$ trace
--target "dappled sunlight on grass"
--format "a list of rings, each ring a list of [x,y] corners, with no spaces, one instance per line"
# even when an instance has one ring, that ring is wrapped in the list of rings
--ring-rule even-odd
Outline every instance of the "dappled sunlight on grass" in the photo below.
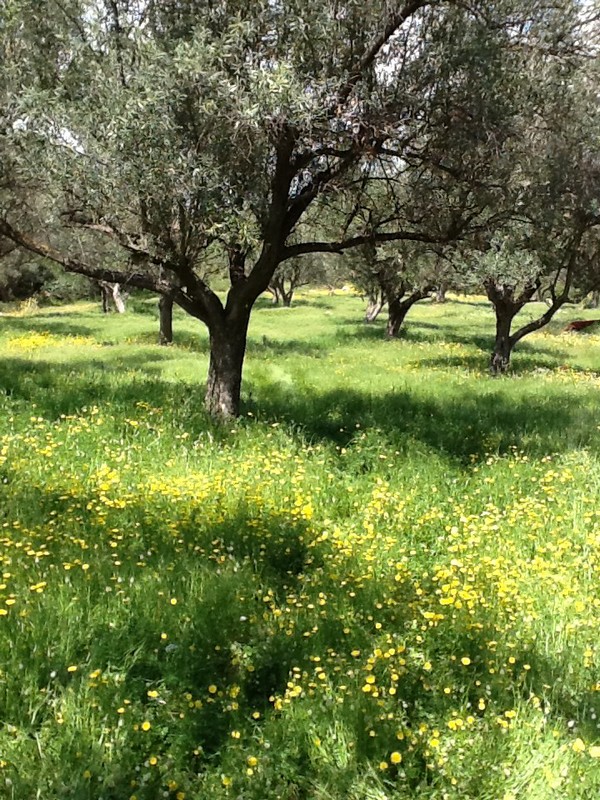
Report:
[[[10,329],[10,316],[0,325],[0,708],[0,782],[17,798],[194,798],[409,797],[422,798],[594,798],[600,791],[599,671],[600,541],[597,375],[590,366],[599,355],[600,341],[553,334],[536,337],[514,357],[518,375],[494,381],[468,361],[488,357],[474,341],[491,322],[483,305],[422,306],[409,328],[419,334],[396,343],[345,335],[362,306],[357,298],[308,295],[295,310],[259,309],[252,327],[243,419],[222,427],[207,420],[201,409],[200,387],[207,353],[194,351],[195,324],[178,318],[181,347],[152,345],[154,318],[148,313],[106,318],[92,311],[72,318],[73,336],[52,329],[53,311],[33,316],[31,328]],[[430,327],[436,319],[454,332],[446,338]]]

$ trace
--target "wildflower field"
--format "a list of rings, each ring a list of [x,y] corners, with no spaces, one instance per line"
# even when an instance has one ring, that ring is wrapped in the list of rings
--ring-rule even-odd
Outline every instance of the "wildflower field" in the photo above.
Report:
[[[600,336],[560,332],[568,319],[595,313],[567,308],[549,331],[529,337],[515,353],[512,376],[492,381],[487,374],[494,318],[484,301],[472,298],[416,308],[401,341],[383,342],[383,322],[362,326],[360,298],[308,293],[290,310],[260,306],[252,320],[241,421],[219,428],[202,413],[202,389],[207,363],[207,336],[192,320],[176,317],[176,345],[159,348],[154,303],[141,301],[124,317],[103,316],[93,304],[3,314],[0,323],[0,797],[15,800],[347,799],[596,800],[600,793]]]

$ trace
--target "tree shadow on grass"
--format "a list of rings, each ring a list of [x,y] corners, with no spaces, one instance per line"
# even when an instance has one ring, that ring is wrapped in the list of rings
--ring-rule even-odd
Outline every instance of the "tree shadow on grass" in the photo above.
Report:
[[[283,355],[296,354],[308,356],[315,356],[323,354],[323,346],[297,339],[275,339],[266,335],[258,336],[250,336],[247,341],[247,354],[252,357],[265,358]],[[186,351],[201,354],[207,354],[211,351],[208,336],[181,330],[175,332],[173,344],[166,346],[159,345],[158,339],[158,333],[146,331],[128,337],[127,343],[131,345],[140,345],[146,347],[151,347],[155,346],[165,353],[165,358],[169,358],[169,352]]]
[[[281,356],[295,354],[311,357],[320,357],[326,354],[327,350],[323,346],[306,341],[298,340],[276,340],[264,335],[260,338],[249,338],[247,348],[247,352],[248,356],[267,360],[273,356]]]
[[[47,314],[22,317],[10,316],[0,317],[0,334],[13,335],[21,335],[32,332],[41,333],[49,333],[56,336],[91,336],[96,337],[98,333],[97,327],[83,323],[81,313],[69,312],[62,313],[52,312]]]
[[[419,442],[449,458],[467,462],[472,454],[478,455],[515,446],[534,452],[544,453],[584,446],[591,442],[596,431],[597,413],[589,394],[582,392],[577,405],[573,405],[568,386],[554,387],[552,395],[536,392],[534,387],[525,386],[510,398],[506,391],[507,378],[496,380],[481,378],[481,392],[458,383],[439,396],[418,394],[423,389],[390,391],[384,394],[373,394],[350,388],[327,391],[298,392],[293,386],[245,384],[245,397],[254,397],[243,404],[243,413],[250,411],[261,420],[289,422],[305,438],[347,446],[355,435],[357,422],[362,430],[376,429],[390,449],[404,452],[409,442]],[[162,378],[160,365],[171,355],[157,348],[157,352],[138,354],[108,362],[98,360],[59,364],[11,357],[0,362],[0,393],[12,399],[35,405],[35,413],[51,419],[78,412],[86,406],[97,405],[116,415],[134,409],[137,402],[144,401],[164,409],[167,416],[194,435],[202,435],[206,430],[217,431],[222,429],[208,420],[202,408],[203,387],[171,382]],[[123,372],[134,372],[124,379]]]
[[[480,456],[490,452],[505,452],[515,445],[531,453],[547,453],[588,445],[594,435],[598,415],[591,397],[576,408],[557,393],[552,396],[524,392],[510,400],[503,392],[501,384],[490,384],[480,393],[474,393],[473,388],[456,387],[450,395],[423,397],[409,391],[394,391],[379,395],[371,395],[351,389],[301,395],[281,387],[273,387],[267,396],[259,396],[252,411],[260,417],[294,423],[309,439],[326,440],[345,447],[351,445],[358,422],[361,430],[376,429],[381,436],[381,443],[392,451],[406,451],[407,442],[419,442],[449,458],[468,464],[472,455]]]
[[[513,377],[541,374],[563,369],[565,365],[565,359],[558,351],[541,348],[529,348],[513,354],[509,372],[502,376],[491,376],[490,371],[490,354],[482,352],[474,354],[468,353],[461,355],[451,355],[420,359],[413,361],[405,362],[407,367],[417,367],[444,371],[448,370],[454,373],[458,370],[465,370],[469,373],[482,376],[482,381],[486,376],[491,380],[509,380]]]
[[[25,667],[17,667],[19,655],[11,650],[0,707],[2,718],[35,738],[53,720],[56,707],[47,701],[32,718],[29,702],[50,684],[53,697],[84,695],[77,682],[85,684],[90,668],[109,676],[117,674],[136,719],[151,719],[155,730],[164,721],[149,690],[154,688],[171,710],[167,727],[154,743],[165,755],[191,743],[210,757],[225,751],[233,727],[251,735],[272,712],[274,695],[284,694],[293,668],[313,673],[317,654],[345,654],[354,646],[368,654],[380,634],[374,634],[373,619],[386,631],[407,631],[420,623],[420,583],[389,581],[394,603],[381,606],[382,587],[347,575],[355,592],[327,582],[322,566],[331,561],[326,542],[309,547],[307,523],[254,502],[220,510],[218,520],[206,513],[208,498],[187,502],[151,492],[120,509],[110,508],[104,517],[97,517],[98,494],[86,491],[74,495],[67,486],[50,490],[21,481],[11,500],[25,511],[20,523],[34,531],[41,518],[60,520],[52,538],[42,536],[48,564],[70,563],[81,556],[81,542],[93,543],[87,572],[73,568],[66,583],[52,573],[42,597],[30,604],[26,623],[19,627],[18,648],[30,654]],[[475,710],[482,686],[490,684],[490,697],[499,709],[513,708],[515,693],[525,700],[551,695],[551,720],[561,726],[568,718],[578,722],[577,734],[594,739],[598,697],[556,689],[557,684],[568,686],[569,667],[563,653],[556,659],[546,653],[544,640],[532,643],[530,652],[516,653],[530,664],[527,680],[490,678],[489,640],[501,638],[492,616],[481,629],[459,617],[427,632],[428,654],[449,673],[444,680],[455,689],[448,695],[434,690],[415,660],[399,682],[396,702],[402,702],[404,725],[415,730],[430,716],[448,720],[460,699],[468,699]],[[368,734],[372,702],[357,688],[355,701],[366,713],[347,716],[360,758],[375,758],[379,750]],[[114,755],[115,777],[124,791],[137,773],[130,749]],[[93,696],[113,716],[121,697],[107,689]],[[320,703],[316,694],[312,713],[333,720],[332,705]],[[348,672],[331,673],[333,686],[348,682]],[[328,593],[327,616],[318,603],[320,589]],[[290,610],[288,596],[301,593],[303,603]],[[456,657],[467,653],[472,661],[467,669]],[[77,675],[69,675],[68,664],[81,665]],[[78,733],[97,734],[96,730],[83,724]],[[124,532],[113,550],[114,530]],[[259,710],[260,724],[249,716]],[[19,689],[25,673],[25,697]]]
[[[181,390],[174,389],[172,382],[160,379],[160,365],[181,358],[181,351],[207,356],[209,349],[209,341],[190,334],[181,345],[162,347],[155,343],[138,342],[146,345],[142,351],[124,353],[121,348],[108,346],[91,350],[88,358],[79,354],[65,363],[51,361],[32,352],[25,357],[21,355],[9,355],[0,360],[0,394],[36,403],[39,412],[52,415],[69,414],[84,406],[98,402],[114,402],[120,406],[150,397],[155,404],[174,402],[174,394],[181,396]],[[327,353],[323,347],[300,340],[274,340],[265,338],[251,339],[248,344],[248,356],[258,360],[266,360],[282,356],[298,354],[307,357],[320,357]],[[188,390],[197,394],[197,405],[201,406],[202,385]],[[132,372],[139,373],[129,384],[119,377]]]
[[[98,492],[64,493],[25,483],[18,475],[12,487],[0,486],[0,497],[10,490],[10,508],[22,509],[19,523],[35,525],[58,514],[67,526],[48,546],[47,563],[61,563],[80,556],[80,547],[70,544],[74,531],[94,549],[89,574],[74,572],[66,590],[49,580],[43,615],[33,614],[19,641],[19,647],[32,655],[27,664],[28,682],[40,688],[47,686],[51,669],[56,669],[52,692],[69,689],[72,680],[65,666],[75,663],[126,676],[129,697],[152,713],[147,687],[159,685],[180,700],[185,692],[204,701],[192,713],[185,702],[185,723],[180,724],[182,738],[201,746],[207,755],[218,753],[231,731],[232,716],[223,713],[224,693],[234,685],[243,695],[247,720],[251,709],[269,712],[273,692],[283,694],[292,666],[307,659],[316,644],[297,630],[292,638],[267,612],[272,604],[284,604],[287,594],[298,591],[303,572],[322,567],[318,552],[310,544],[305,521],[285,512],[277,512],[254,502],[234,508],[217,506],[209,499],[173,502],[173,497],[150,493],[126,503],[125,510],[108,509],[106,516],[97,517]],[[34,733],[44,721],[45,713],[33,724],[27,703],[20,698],[15,679],[13,692],[4,692],[0,700],[1,717]],[[128,533],[119,537],[119,582],[112,585],[111,530],[117,526]],[[70,595],[66,608],[52,599],[54,590]],[[332,646],[344,642],[341,624]],[[208,686],[218,684],[219,695],[211,699]],[[171,595],[179,599],[178,609],[167,600]],[[54,717],[53,707],[48,704],[47,715]]]
[[[159,373],[160,369],[156,364],[169,358],[169,354],[158,351],[136,355],[131,357],[97,358],[70,360],[67,364],[50,362],[42,359],[16,357],[3,359],[0,363],[0,394],[15,400],[35,404],[36,413],[54,419],[64,414],[73,414],[90,405],[106,404],[120,408],[134,406],[137,401],[159,398],[166,400],[168,396],[175,394],[173,386],[164,381],[151,379],[150,375]],[[125,382],[122,377],[131,370],[140,374]]]
[[[209,353],[209,341],[207,336],[200,335],[199,333],[193,333],[183,330],[175,330],[174,335],[174,341],[168,345],[160,345],[159,340],[158,327],[156,331],[144,331],[128,337],[127,342],[131,345],[140,345],[146,347],[156,346],[166,353],[166,358],[171,357],[167,354],[171,351],[177,352],[182,350],[197,353]]]
[[[342,341],[355,340],[363,340],[367,341],[378,340],[392,344],[400,345],[404,342],[434,344],[442,342],[449,342],[475,346],[483,350],[491,351],[493,344],[493,337],[475,333],[469,334],[458,334],[454,326],[424,321],[410,320],[401,330],[399,336],[392,338],[386,337],[386,324],[382,318],[370,323],[362,323],[349,319],[341,321],[337,334],[337,338]]]
[[[439,345],[444,344],[455,344],[475,348],[480,351],[488,367],[494,343],[493,336],[476,333],[459,333],[454,326],[421,321],[414,321],[408,324],[394,340],[385,337],[385,326],[380,323],[372,323],[368,325],[349,322],[341,322],[354,330],[339,330],[336,337],[338,341],[345,342],[349,340],[370,342],[378,340],[389,345],[400,347],[404,343]],[[543,357],[545,366],[551,361],[553,366],[563,366],[567,353],[556,348],[549,348],[530,341],[522,341],[516,347],[513,354],[513,371],[518,373],[535,370],[540,364],[535,363],[535,356]],[[481,362],[478,354],[465,354],[464,357],[438,357],[419,359],[418,364],[425,366],[468,366],[478,370]],[[526,353],[530,357],[525,361],[520,357]]]

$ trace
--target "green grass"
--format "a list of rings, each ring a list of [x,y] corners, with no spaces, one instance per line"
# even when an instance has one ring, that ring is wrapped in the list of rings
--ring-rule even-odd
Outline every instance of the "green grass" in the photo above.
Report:
[[[90,304],[0,316],[0,798],[58,800],[192,798],[379,800],[390,798],[499,800],[594,799],[600,794],[600,591],[599,430],[600,336],[560,332],[581,311],[567,308],[549,330],[528,338],[515,353],[512,376],[493,380],[487,375],[493,318],[484,300],[473,298],[416,308],[400,341],[383,341],[383,322],[363,326],[359,298],[307,293],[289,310],[260,305],[253,317],[244,383],[242,420],[221,427],[207,420],[201,406],[207,359],[207,335],[194,321],[177,315],[175,346],[158,347],[154,304],[140,299],[125,317],[104,317]]]

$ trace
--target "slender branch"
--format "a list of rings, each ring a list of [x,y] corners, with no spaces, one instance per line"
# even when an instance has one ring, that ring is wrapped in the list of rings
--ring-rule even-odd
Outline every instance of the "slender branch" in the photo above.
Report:
[[[115,36],[115,44],[116,56],[118,64],[119,74],[119,79],[121,84],[125,89],[127,86],[127,82],[125,74],[123,59],[123,30],[121,24],[118,6],[116,0],[107,0],[107,4],[113,19],[113,28]]]
[[[140,245],[135,240],[135,235],[119,229],[112,223],[108,222],[95,223],[79,218],[71,214],[76,226],[108,236],[114,239],[139,262],[144,262],[157,266],[161,271],[166,270],[176,275],[187,290],[179,300],[175,295],[175,301],[191,314],[208,324],[222,317],[223,307],[219,298],[202,279],[198,277],[190,265],[189,260],[182,257],[171,258],[154,254]],[[153,289],[160,292],[165,293],[160,289]]]
[[[114,239],[126,250],[138,259],[142,259],[149,263],[159,266],[165,266],[167,262],[166,259],[153,254],[148,250],[142,247],[134,241],[135,235],[129,233],[118,229],[113,225],[105,222],[100,223],[96,223],[79,219],[72,215],[66,215],[74,222],[66,227],[82,228],[94,232],[100,233]]]
[[[315,174],[309,185],[290,201],[284,224],[284,231],[286,239],[302,216],[320,192],[350,169],[360,156],[356,151],[350,150],[339,162]]]
[[[516,304],[521,308],[531,301],[536,292],[541,288],[541,279],[539,275],[532,282],[525,286],[523,290],[516,299]]]
[[[422,288],[416,289],[407,297],[403,296],[407,293],[405,289],[400,296],[393,300],[397,300],[401,308],[408,310],[418,301],[428,298],[434,288],[432,285],[427,284]]]
[[[524,325],[510,336],[510,341],[511,347],[527,335],[540,329],[549,323],[558,310],[568,301],[568,294],[563,294],[556,298],[546,312],[536,319]]]
[[[360,59],[349,77],[338,91],[335,101],[330,109],[329,116],[335,115],[338,111],[339,107],[344,105],[367,70],[371,68],[381,51],[406,21],[422,8],[433,4],[431,0],[410,0],[399,11],[391,14],[382,32],[375,37]]]
[[[80,37],[82,42],[88,49],[96,61],[100,62],[102,57],[100,52],[95,49],[91,44],[87,35],[84,27],[80,19],[66,9],[63,2],[59,0],[52,0],[54,4],[68,21],[72,24],[77,31]]]
[[[0,235],[9,239],[17,245],[38,255],[57,263],[67,271],[85,276],[94,280],[120,284],[125,287],[132,287],[144,289],[163,295],[169,296],[188,313],[208,325],[212,322],[214,312],[218,310],[215,304],[210,302],[210,298],[204,298],[204,302],[197,296],[186,291],[186,287],[175,287],[162,273],[157,276],[144,273],[113,269],[91,265],[83,261],[61,253],[53,247],[35,239],[28,234],[16,229],[5,220],[0,219]],[[222,314],[222,307],[216,295],[215,296]]]
[[[413,241],[434,244],[442,244],[452,242],[460,236],[460,230],[454,227],[443,234],[435,235],[413,231],[400,231],[385,233],[374,233],[356,236],[337,242],[307,242],[289,246],[283,249],[282,262],[294,257],[311,253],[321,252],[325,253],[342,254],[347,250],[369,243],[381,243],[397,241]]]
[[[286,237],[285,216],[294,172],[292,166],[292,156],[298,133],[293,126],[284,125],[278,129],[275,148],[276,158],[274,173],[271,183],[271,198],[263,233],[263,246],[258,258],[246,276],[245,269],[236,269],[230,275],[231,288],[228,293],[224,312],[230,317],[245,316],[258,296],[267,289],[269,283],[280,260],[280,252]]]
[[[41,256],[61,265],[65,270],[86,276],[96,280],[101,280],[146,289],[160,293],[164,293],[171,288],[168,283],[145,273],[133,272],[126,270],[108,269],[104,267],[95,266],[61,253],[53,247],[35,239],[28,234],[16,229],[4,220],[0,220],[0,234],[10,239],[18,245]]]
[[[578,247],[583,235],[583,229],[580,229],[574,236],[570,246],[570,254],[568,263],[566,267],[566,272],[565,283],[562,292],[557,296],[555,290],[557,280],[561,270],[557,269],[553,283],[552,298],[552,303],[545,313],[536,319],[524,325],[515,332],[510,338],[511,347],[527,335],[540,329],[549,323],[557,312],[564,304],[568,302],[578,256]]]

